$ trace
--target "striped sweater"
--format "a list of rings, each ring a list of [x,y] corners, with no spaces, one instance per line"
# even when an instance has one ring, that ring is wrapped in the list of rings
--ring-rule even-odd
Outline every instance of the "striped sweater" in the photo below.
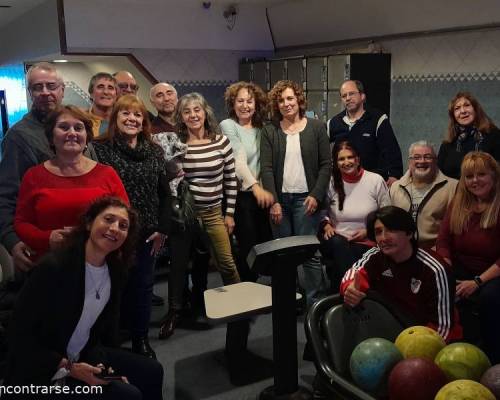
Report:
[[[417,324],[426,325],[434,329],[446,340],[456,339],[461,337],[461,326],[454,321],[454,284],[449,279],[446,264],[435,252],[418,248],[410,259],[401,263],[396,263],[382,253],[379,248],[375,247],[367,251],[346,273],[342,281],[340,291],[342,295],[350,284],[354,281],[355,272],[359,273],[361,291],[365,292],[369,289],[375,290],[387,301],[398,308],[402,312],[414,319]]]
[[[233,216],[234,214],[237,191],[237,181],[235,171],[235,163],[232,148],[229,139],[223,135],[217,135],[215,140],[206,144],[188,144],[188,149],[183,161],[184,178],[189,182],[189,188],[194,198],[196,207],[200,209],[214,207],[220,205],[224,196],[226,201],[226,215]]]

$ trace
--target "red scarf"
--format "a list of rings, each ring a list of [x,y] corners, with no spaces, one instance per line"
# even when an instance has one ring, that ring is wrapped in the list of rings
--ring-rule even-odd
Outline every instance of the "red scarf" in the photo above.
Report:
[[[342,178],[345,182],[350,183],[355,183],[359,182],[364,173],[364,170],[361,166],[358,171],[353,174],[346,174],[342,173]]]

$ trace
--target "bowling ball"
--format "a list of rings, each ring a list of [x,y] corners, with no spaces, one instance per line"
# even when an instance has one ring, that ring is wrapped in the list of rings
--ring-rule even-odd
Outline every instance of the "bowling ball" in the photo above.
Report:
[[[496,364],[498,365],[493,366],[486,371],[481,378],[480,383],[486,387],[495,395],[497,399],[500,399],[500,364]]]
[[[398,336],[395,342],[396,347],[400,350],[404,358],[427,358],[433,361],[440,350],[446,346],[446,344],[442,337],[433,329],[423,326],[413,326],[402,331]]]
[[[395,364],[403,359],[401,353],[391,341],[381,338],[371,338],[363,341],[355,347],[351,355],[350,362],[350,368],[351,376],[356,385],[362,389],[372,394],[382,396],[387,393],[387,381],[389,373]]]
[[[446,376],[442,370],[432,361],[426,358],[408,358],[397,363],[390,373],[388,383],[390,400],[433,400],[438,392],[448,381]]]
[[[486,354],[477,347],[471,344],[459,342],[448,345],[437,354],[434,362],[444,371],[450,381],[461,379],[466,379],[473,380],[478,382],[485,371],[492,366]]]
[[[435,400],[496,400],[494,396],[489,389],[477,382],[469,380],[456,380],[449,383],[440,389],[435,398]]]

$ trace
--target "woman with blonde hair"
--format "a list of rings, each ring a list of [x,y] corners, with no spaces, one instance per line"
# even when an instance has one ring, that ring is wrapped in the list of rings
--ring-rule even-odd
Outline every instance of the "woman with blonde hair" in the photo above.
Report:
[[[154,358],[155,354],[148,342],[148,329],[151,312],[154,258],[163,245],[168,222],[164,220],[168,207],[170,194],[166,177],[166,165],[161,147],[151,140],[151,127],[147,112],[143,102],[133,95],[126,95],[119,98],[115,104],[112,112],[108,131],[93,143],[100,162],[112,166],[118,173],[127,191],[132,207],[138,211],[141,230],[138,243],[136,263],[131,270],[129,281],[123,299],[122,317],[130,326],[132,337],[132,350],[140,354]]]
[[[259,86],[253,83],[240,81],[231,85],[225,91],[225,100],[229,118],[224,120],[220,124],[221,131],[229,138],[234,152],[236,173],[239,183],[239,188],[236,201],[235,220],[235,234],[238,244],[238,260],[237,264],[242,280],[247,281],[255,281],[257,276],[248,266],[246,259],[253,246],[272,239],[267,209],[273,204],[273,197],[271,193],[262,188],[260,180],[260,146],[263,124],[267,116],[267,96]]]
[[[470,92],[458,92],[450,102],[448,108],[449,123],[445,138],[439,150],[438,157],[438,165],[441,171],[447,176],[457,179],[460,177],[460,167],[463,159],[466,154],[472,151],[481,151],[489,153],[498,161],[500,161],[500,131],[486,113],[476,98]]]
[[[497,315],[500,304],[500,248],[499,244],[500,234],[500,167],[492,156],[483,152],[471,152],[464,157],[461,168],[461,176],[454,199],[442,223],[436,246],[438,252],[449,261],[457,278],[456,295],[462,299],[476,299],[479,305],[481,343],[493,364],[500,362],[500,320]],[[463,318],[464,336],[468,337],[467,319]]]

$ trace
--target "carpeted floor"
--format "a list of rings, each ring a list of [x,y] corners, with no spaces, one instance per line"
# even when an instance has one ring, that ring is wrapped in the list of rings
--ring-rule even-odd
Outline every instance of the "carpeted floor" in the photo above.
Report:
[[[237,387],[231,384],[225,366],[223,354],[226,326],[222,325],[211,326],[208,330],[206,325],[186,324],[176,330],[175,334],[166,341],[158,341],[158,322],[166,311],[166,306],[161,307],[154,307],[150,332],[150,341],[157,354],[158,359],[164,367],[165,374],[164,387],[164,400],[196,400],[200,399],[223,400],[252,400],[257,399],[260,392],[265,388],[273,384],[273,377],[249,385]],[[258,315],[252,324],[249,338],[248,349],[265,358],[272,359],[272,323],[271,314]],[[299,317],[297,321],[299,373],[299,384],[309,388],[315,375],[315,368],[313,363],[302,360],[302,353],[306,341],[304,332],[303,317]],[[209,273],[209,288],[222,286],[218,273]],[[167,291],[165,282],[160,282],[155,285],[155,293],[166,299]]]

